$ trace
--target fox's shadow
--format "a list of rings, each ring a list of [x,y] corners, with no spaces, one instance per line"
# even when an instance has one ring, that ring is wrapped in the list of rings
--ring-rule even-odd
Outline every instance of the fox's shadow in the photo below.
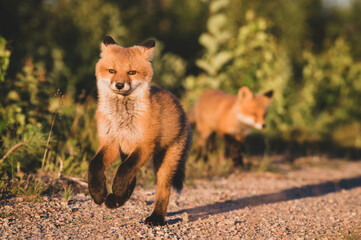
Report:
[[[324,195],[331,193],[340,191],[344,189],[346,190],[361,186],[361,176],[352,178],[342,179],[334,181],[329,181],[317,184],[302,186],[288,189],[274,193],[252,196],[238,199],[231,201],[218,202],[201,206],[190,208],[175,212],[170,212],[166,215],[172,216],[184,213],[187,213],[189,217],[189,221],[192,221],[212,215],[220,214],[247,207],[258,206],[264,204],[268,204],[310,197],[315,197]],[[182,220],[178,218],[168,221],[168,224],[173,224]]]

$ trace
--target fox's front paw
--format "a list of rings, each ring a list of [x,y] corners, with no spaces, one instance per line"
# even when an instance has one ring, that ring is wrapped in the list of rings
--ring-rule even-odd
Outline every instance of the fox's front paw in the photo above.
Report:
[[[116,208],[121,206],[129,199],[131,195],[134,190],[136,183],[136,179],[134,176],[134,178],[132,181],[125,190],[124,190],[120,188],[113,188],[113,191],[114,193],[108,195],[105,201],[105,203],[106,207],[112,209],[112,208]]]
[[[165,224],[164,217],[161,215],[153,212],[150,216],[146,218],[145,223],[149,225],[156,226],[163,225]]]
[[[106,184],[106,180],[104,174],[103,175],[95,177],[91,175],[89,175],[89,179],[88,184],[89,192],[91,196],[96,204],[101,205],[105,200],[107,195]]]
[[[106,197],[105,204],[105,206],[110,209],[116,208],[121,206],[126,202],[118,196],[112,193],[110,194]]]

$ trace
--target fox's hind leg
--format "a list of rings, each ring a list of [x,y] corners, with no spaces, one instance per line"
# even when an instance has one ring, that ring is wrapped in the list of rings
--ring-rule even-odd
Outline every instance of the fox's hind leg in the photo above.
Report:
[[[165,151],[161,151],[155,154],[153,161],[154,161],[154,168],[156,173],[157,179],[157,186],[156,193],[154,210],[150,216],[146,218],[145,223],[152,225],[163,225],[168,206],[171,188],[171,184],[179,192],[182,190],[184,178],[185,168],[185,164],[191,144],[191,136],[189,135],[177,141],[167,149]]]
[[[218,140],[217,135],[214,131],[208,138],[206,145],[206,148],[208,152],[215,153],[218,148]]]
[[[119,156],[119,152],[117,150],[114,146],[102,146],[98,151],[94,158],[90,162],[88,170],[88,184],[89,192],[95,203],[100,205],[104,202],[107,195],[106,184],[106,179],[104,173],[105,169],[109,167]]]
[[[239,139],[234,138],[234,137],[229,135],[225,135],[224,137],[225,143],[225,157],[230,158],[233,160],[233,165],[237,167],[238,166],[242,166],[244,165],[243,160],[243,156],[242,152],[243,146],[243,141]]]
[[[196,152],[196,160],[202,159],[205,161],[209,160],[208,159],[207,152],[207,142],[212,132],[210,131],[198,131],[197,129],[197,135]]]

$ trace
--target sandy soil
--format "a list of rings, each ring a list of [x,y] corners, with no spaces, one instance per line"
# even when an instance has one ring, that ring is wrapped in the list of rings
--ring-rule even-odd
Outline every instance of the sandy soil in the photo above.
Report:
[[[81,193],[74,196],[72,200],[65,202],[60,198],[45,197],[39,202],[29,202],[20,197],[0,200],[0,239],[7,239],[316,239],[361,239],[361,162],[334,162],[331,164],[321,163],[316,166],[306,166],[296,170],[289,170],[282,173],[237,173],[227,177],[195,181],[191,184],[186,185],[181,195],[172,192],[165,226],[157,227],[146,226],[143,222],[153,209],[154,189],[136,188],[131,198],[123,207],[113,210],[94,204],[89,196]]]

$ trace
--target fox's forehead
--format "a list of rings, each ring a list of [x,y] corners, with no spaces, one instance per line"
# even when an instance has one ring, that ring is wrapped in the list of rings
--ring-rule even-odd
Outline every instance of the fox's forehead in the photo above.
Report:
[[[107,49],[101,53],[101,57],[104,58],[126,59],[137,58],[142,56],[140,49],[136,47],[132,47],[126,48],[119,46],[115,45],[113,46],[114,45],[107,47]]]
[[[243,106],[241,106],[241,110],[243,111],[252,112],[261,112],[265,111],[266,108],[265,105],[258,103],[260,102],[254,101],[247,104],[243,104]]]
[[[256,96],[254,97],[248,101],[244,102],[241,103],[240,110],[243,112],[255,113],[259,113],[261,114],[265,112],[268,104],[270,100],[262,96]]]
[[[264,95],[258,95],[255,97],[258,103],[266,108],[270,102],[271,100],[271,98]]]
[[[111,51],[108,51],[104,54],[102,56],[99,60],[98,65],[107,68],[113,68],[118,70],[122,69],[126,71],[134,69],[135,70],[139,70],[140,68],[144,69],[148,69],[150,67],[149,64],[140,53],[138,53],[137,49],[123,48],[120,47]]]
[[[127,48],[115,45],[114,46],[110,45],[103,49],[101,53],[101,57],[98,61],[96,65],[96,76],[106,76],[106,74],[109,74],[109,69],[113,69],[117,72],[112,76],[119,76],[119,74],[133,70],[143,74],[136,77],[138,78],[141,76],[152,76],[152,70],[151,63],[146,59],[144,55],[144,51],[138,46]]]

